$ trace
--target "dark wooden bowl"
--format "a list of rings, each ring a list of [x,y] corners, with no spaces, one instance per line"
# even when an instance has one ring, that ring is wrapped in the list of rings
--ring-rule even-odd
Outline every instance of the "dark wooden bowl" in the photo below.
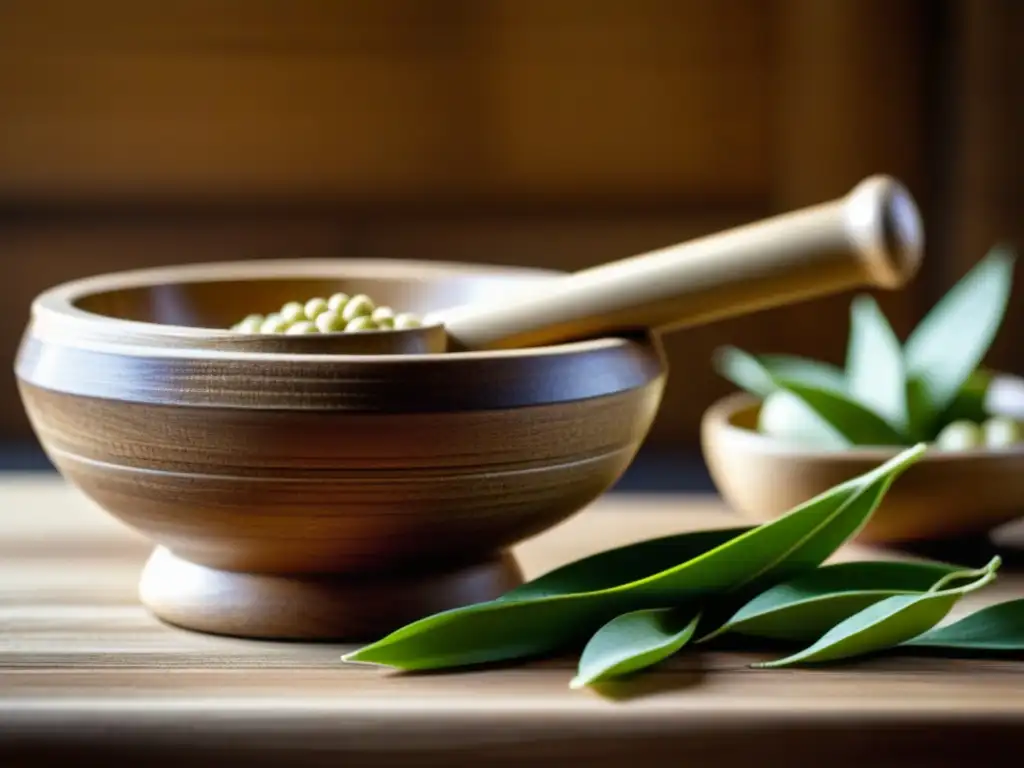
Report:
[[[173,624],[214,633],[263,638],[365,640],[428,613],[496,596],[518,583],[521,575],[507,548],[564,520],[607,490],[628,467],[652,423],[661,399],[666,368],[658,344],[650,338],[610,338],[522,351],[397,355],[341,355],[311,346],[310,337],[270,337],[238,349],[238,336],[221,330],[251,311],[269,311],[292,299],[359,290],[400,309],[423,312],[466,301],[493,300],[559,277],[559,272],[400,261],[290,260],[183,266],[101,276],[59,286],[37,297],[15,366],[22,398],[38,439],[63,475],[103,508],[159,545],[141,577],[140,598],[156,615]]]

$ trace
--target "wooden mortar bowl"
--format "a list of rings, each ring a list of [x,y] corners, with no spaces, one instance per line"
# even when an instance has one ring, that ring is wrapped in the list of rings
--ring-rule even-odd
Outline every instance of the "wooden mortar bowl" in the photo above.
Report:
[[[658,410],[666,372],[660,348],[652,338],[609,338],[535,349],[443,354],[342,356],[316,353],[307,337],[266,337],[274,352],[225,348],[236,335],[219,331],[250,312],[269,312],[288,300],[359,291],[393,307],[422,313],[462,302],[494,299],[560,277],[557,272],[411,261],[287,260],[182,266],[105,275],[59,286],[37,297],[15,366],[21,395],[36,434],[60,473],[102,508],[158,545],[141,578],[140,600],[168,623],[206,632],[258,638],[361,641],[374,638],[423,615],[498,596],[522,581],[507,548],[566,519],[612,487],[634,458]]]
[[[893,483],[877,510],[856,539],[864,544],[903,544],[985,534],[1024,514],[1024,444],[1001,449],[982,448],[960,451],[929,451]],[[896,455],[900,448],[861,448],[831,451],[802,448],[756,432],[760,401],[744,392],[724,397],[705,412],[702,424],[702,443],[705,460],[715,485],[726,502],[739,513],[757,523],[769,521],[834,486],[874,468]]]

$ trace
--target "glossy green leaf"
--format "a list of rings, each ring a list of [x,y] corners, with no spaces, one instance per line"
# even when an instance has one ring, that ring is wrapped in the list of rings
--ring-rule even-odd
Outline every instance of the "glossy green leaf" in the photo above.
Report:
[[[630,604],[614,588],[643,580],[687,562],[753,529],[752,525],[690,532],[648,540],[607,550],[569,563],[521,585],[494,600],[434,614],[395,631],[378,641],[343,657],[345,661],[381,664],[412,670],[462,666],[538,655],[584,639],[601,623],[630,608]],[[573,620],[585,621],[590,616],[596,625],[579,627]]]
[[[663,575],[662,581],[637,584],[648,589],[665,590],[665,595],[692,594],[695,598],[734,592],[743,589],[760,590],[819,566],[862,529],[895,479],[924,455],[927,446],[920,444],[904,451],[872,470],[836,486],[803,503],[779,518],[761,525]]]
[[[764,668],[776,668],[804,664],[814,664],[861,656],[892,648],[922,634],[938,624],[964,595],[982,588],[995,579],[1000,559],[995,557],[984,569],[972,572],[960,572],[948,575],[928,591],[920,594],[907,594],[888,597],[869,606],[840,622],[807,648],[787,657],[753,665]],[[974,578],[969,583],[955,588],[945,588],[942,583],[967,577]]]
[[[898,446],[905,445],[907,441],[902,433],[882,417],[844,392],[774,376],[752,355],[734,347],[724,347],[715,354],[715,366],[721,375],[752,394],[763,398],[780,388],[798,397],[808,405],[844,439],[855,445]]]
[[[532,598],[528,593],[435,614],[408,625],[343,658],[347,661],[383,664],[404,669],[432,669],[522,658],[549,652],[590,636],[597,628],[621,613],[648,608],[672,607],[685,608],[710,597],[746,588],[761,589],[821,564],[864,526],[893,480],[924,454],[924,444],[909,449],[864,475],[852,479],[808,501],[775,520],[744,532],[709,550],[652,575],[610,587],[580,592],[560,592],[549,583]]]
[[[673,608],[655,608],[629,612],[616,617],[602,627],[595,633],[582,652],[576,677],[570,682],[570,687],[579,688],[635,672],[665,660],[686,645],[692,637],[700,620],[700,614],[686,613]]]
[[[1010,296],[1016,256],[1009,248],[998,247],[993,249],[939,301],[916,327],[904,344],[904,358],[907,378],[918,382],[919,397],[924,405],[919,407],[937,415],[948,409],[963,385],[983,360],[995,338],[1003,320]]]
[[[604,590],[643,579],[676,566],[714,549],[746,532],[753,530],[754,526],[738,526],[687,532],[648,540],[607,550],[569,563],[540,576],[502,595],[496,601],[505,601],[537,599],[569,594]]]
[[[852,397],[881,416],[905,434],[908,427],[907,385],[904,371],[903,350],[899,340],[874,298],[867,295],[860,295],[852,301],[850,311],[850,334],[847,352],[846,371],[847,386]]]
[[[999,603],[980,609],[949,625],[934,628],[903,643],[904,646],[913,646],[952,650],[979,651],[1024,651],[1024,598]]]
[[[768,589],[756,596],[700,641],[705,642],[721,635],[729,633],[789,642],[812,642],[838,623],[879,601],[898,594],[912,594],[926,591],[946,576],[961,570],[955,566],[931,562],[856,561],[823,566]]]

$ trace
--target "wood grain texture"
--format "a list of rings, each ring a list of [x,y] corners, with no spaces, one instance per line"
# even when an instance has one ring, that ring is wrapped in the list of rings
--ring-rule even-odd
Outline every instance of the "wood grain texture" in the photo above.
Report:
[[[114,763],[137,760],[156,766],[247,764],[259,766],[326,766],[349,760],[361,766],[587,765],[605,767],[640,762],[647,767],[707,761],[717,765],[859,766],[974,766],[981,748],[1014,750],[1024,721],[1024,663],[888,657],[820,670],[753,671],[745,666],[754,655],[685,653],[619,691],[617,700],[568,689],[574,660],[557,658],[519,666],[446,675],[399,676],[338,662],[347,645],[254,642],[194,634],[162,625],[137,604],[136,579],[150,547],[59,480],[9,477],[0,482],[0,760],[19,768],[59,758]],[[681,530],[736,524],[715,498],[612,496],[605,497],[585,512],[514,549],[527,578],[605,548]],[[956,607],[954,617],[988,602],[1024,596],[1024,528],[1001,533],[999,543],[1007,562],[997,583]],[[839,559],[901,555],[850,548]]]
[[[698,0],[562,1],[557,4],[436,0],[428,8],[415,0],[382,0],[370,4],[345,0],[178,2],[173,9],[115,0],[95,0],[86,12],[73,0],[5,0],[0,6],[0,92],[4,98],[4,131],[0,146],[0,199],[106,199],[331,198],[392,199],[545,196],[754,195],[765,189],[768,162],[769,6],[755,0],[726,0],[711,6]]]
[[[322,261],[184,267],[91,279],[53,289],[37,301],[16,368],[26,409],[43,447],[65,477],[112,514],[173,552],[173,557],[156,555],[142,582],[142,598],[160,616],[194,628],[249,637],[365,639],[408,622],[417,615],[497,596],[518,578],[500,557],[505,548],[570,516],[606,490],[627,470],[655,416],[666,373],[660,349],[653,339],[604,339],[533,350],[413,355],[339,355],[297,348],[272,354],[234,348],[228,325],[248,313],[339,290],[368,293],[383,304],[419,312],[469,300],[494,301],[560,276],[533,272],[398,262],[388,264]]]

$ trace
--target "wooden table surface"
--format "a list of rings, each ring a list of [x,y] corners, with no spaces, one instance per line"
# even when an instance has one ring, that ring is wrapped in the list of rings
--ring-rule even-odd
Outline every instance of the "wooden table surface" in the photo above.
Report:
[[[688,652],[609,697],[567,688],[575,663],[569,658],[487,671],[400,677],[375,668],[341,665],[343,647],[241,641],[197,635],[159,624],[138,605],[134,586],[148,546],[55,478],[0,475],[0,767],[31,765],[67,757],[77,764],[212,765],[361,765],[513,766],[531,763],[562,766],[736,764],[837,765],[976,765],[982,748],[1013,752],[1024,746],[1024,662],[887,657],[827,669],[760,671],[745,666],[754,656]],[[523,545],[517,550],[528,577],[580,556],[622,543],[685,529],[736,523],[714,498],[611,495],[563,525]],[[956,611],[1024,594],[1023,535],[1012,530],[1000,539],[1008,563],[997,583]],[[865,555],[852,548],[841,557]]]

